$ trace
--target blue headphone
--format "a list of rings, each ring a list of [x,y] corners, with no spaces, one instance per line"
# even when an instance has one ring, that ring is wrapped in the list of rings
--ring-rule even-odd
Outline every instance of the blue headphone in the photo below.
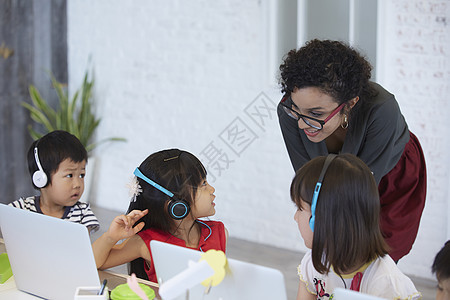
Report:
[[[312,215],[309,222],[310,227],[313,232],[314,232],[315,217],[315,212],[318,198],[320,190],[321,190],[322,182],[325,174],[329,166],[332,161],[337,155],[335,154],[329,154],[326,158],[321,172],[319,176],[319,178],[315,186],[311,204],[311,211]]]
[[[182,199],[179,199],[171,192],[157,183],[151,180],[147,177],[137,168],[134,170],[134,175],[143,180],[165,194],[171,198],[168,207],[168,212],[170,216],[174,219],[179,220],[185,218],[189,214],[190,210],[190,206],[188,202]]]

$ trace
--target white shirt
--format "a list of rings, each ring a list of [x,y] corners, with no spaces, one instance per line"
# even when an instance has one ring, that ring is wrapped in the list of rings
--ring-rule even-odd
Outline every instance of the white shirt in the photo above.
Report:
[[[361,271],[363,274],[360,287],[360,292],[387,299],[420,299],[421,295],[417,290],[412,282],[407,276],[403,274],[389,255],[385,255],[384,257],[380,257],[373,261],[365,270]],[[317,299],[331,299],[334,289],[338,287],[350,289],[353,276],[342,276],[342,278],[331,270],[328,274],[320,274],[314,268],[310,249],[303,258],[298,268],[298,274],[301,281],[305,283],[307,290],[312,294],[317,295]]]

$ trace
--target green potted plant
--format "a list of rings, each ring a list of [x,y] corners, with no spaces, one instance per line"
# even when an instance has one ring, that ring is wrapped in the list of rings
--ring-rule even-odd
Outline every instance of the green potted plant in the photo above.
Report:
[[[93,135],[101,120],[95,116],[92,105],[93,100],[92,89],[94,84],[94,80],[88,80],[88,72],[86,72],[82,85],[74,94],[70,100],[67,89],[61,82],[59,82],[51,75],[52,84],[57,93],[59,100],[59,104],[56,109],[52,108],[45,99],[42,98],[37,88],[33,85],[29,85],[29,92],[33,105],[23,102],[22,104],[29,112],[32,119],[37,123],[43,125],[45,132],[39,132],[34,129],[32,125],[28,125],[29,132],[33,139],[38,139],[47,133],[56,130],[64,130],[69,132],[76,136],[86,148],[88,152],[100,144],[109,141],[125,141],[125,138],[113,137],[103,139],[97,142],[93,142]]]

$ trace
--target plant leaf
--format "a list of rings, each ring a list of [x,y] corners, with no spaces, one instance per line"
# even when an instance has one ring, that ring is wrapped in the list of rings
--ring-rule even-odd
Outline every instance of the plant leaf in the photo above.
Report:
[[[34,107],[29,104],[25,102],[23,102],[22,105],[30,111],[30,117],[36,122],[45,126],[45,127],[49,132],[55,130],[54,127],[43,112],[35,107]]]
[[[68,107],[69,105],[67,93],[63,90],[63,84],[57,81],[53,75],[51,75],[52,84],[56,91],[59,99],[60,109],[58,115],[57,113],[57,118],[58,128],[70,132],[69,127],[70,119],[68,118],[72,117],[68,115]]]
[[[90,144],[86,147],[86,149],[88,152],[93,149],[100,145],[101,144],[106,143],[104,142],[115,141],[125,142],[128,141],[124,138],[116,137],[113,137],[109,138],[103,139],[98,142]]]
[[[56,130],[64,130],[69,132],[76,136],[85,147],[88,152],[100,144],[109,141],[127,141],[123,138],[115,137],[104,139],[96,143],[90,143],[93,137],[95,131],[99,125],[100,119],[95,116],[92,105],[93,101],[93,92],[94,80],[89,80],[88,75],[90,74],[86,70],[82,85],[75,93],[71,99],[69,99],[68,90],[65,84],[58,82],[54,76],[50,74],[52,83],[59,100],[59,106],[55,111],[41,96],[35,86],[29,85],[29,92],[33,106],[23,101],[22,105],[29,111],[31,119],[38,123],[43,125],[48,132]],[[42,137],[43,134],[36,132],[30,124],[28,128],[30,135],[35,139]]]
[[[39,133],[33,129],[31,125],[28,125],[28,130],[30,134],[30,135],[33,139],[34,140],[40,139],[43,135],[40,133]]]
[[[41,96],[37,89],[33,85],[29,85],[29,92],[32,102],[36,108],[37,109],[41,111],[46,117],[48,121],[52,124],[52,127],[54,127],[55,123],[56,114],[55,110],[50,107],[47,103]]]

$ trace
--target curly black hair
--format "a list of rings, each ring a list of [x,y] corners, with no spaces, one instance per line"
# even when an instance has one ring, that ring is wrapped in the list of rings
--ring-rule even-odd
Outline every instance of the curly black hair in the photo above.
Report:
[[[294,49],[288,52],[280,66],[280,78],[279,82],[283,93],[290,94],[295,88],[300,89],[308,87],[316,87],[326,94],[332,97],[340,104],[345,102],[357,96],[371,95],[373,91],[369,84],[372,67],[368,61],[355,50],[343,42],[338,41],[314,39],[308,42],[298,50]]]

